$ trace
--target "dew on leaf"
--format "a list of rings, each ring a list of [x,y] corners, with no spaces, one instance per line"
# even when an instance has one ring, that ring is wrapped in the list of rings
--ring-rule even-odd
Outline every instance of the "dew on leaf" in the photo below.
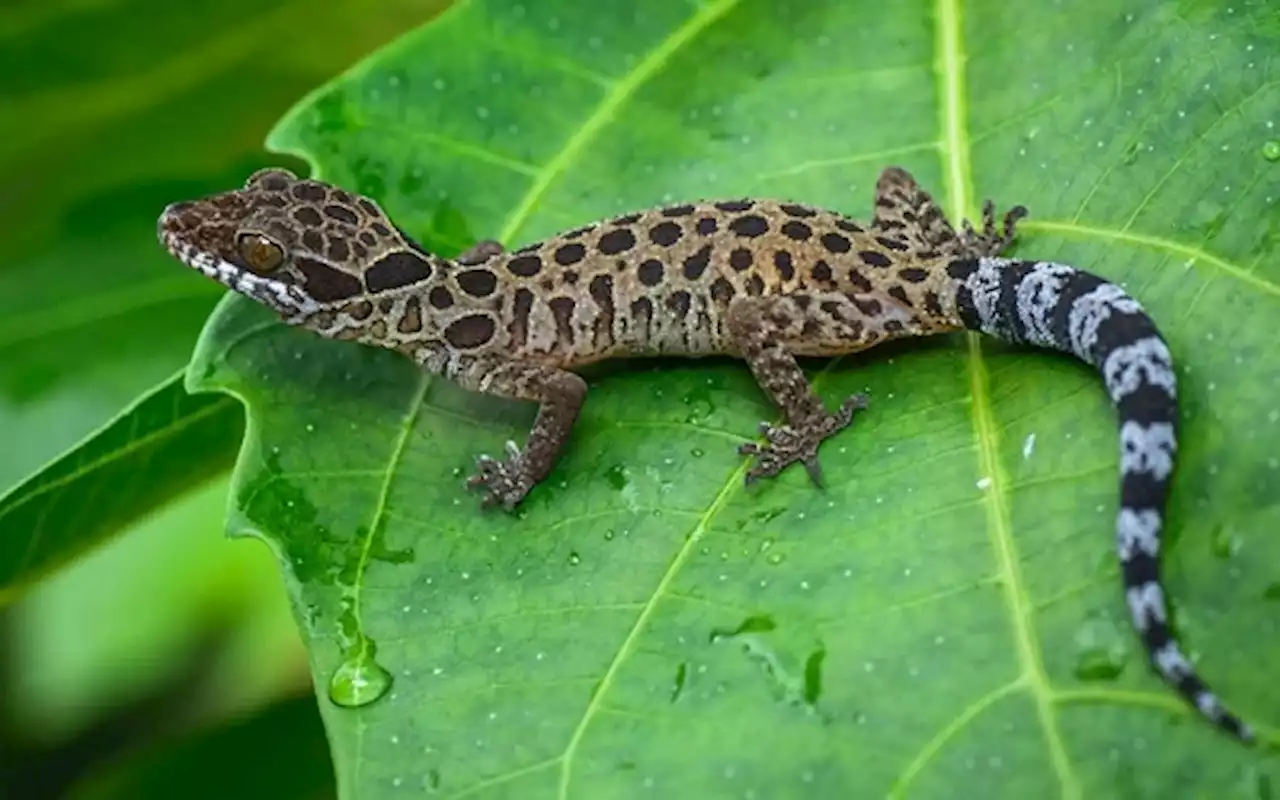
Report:
[[[784,553],[779,552],[775,552],[769,554],[766,558],[767,563],[771,565],[777,565],[782,563],[785,559]]]
[[[626,469],[620,465],[615,465],[606,471],[605,476],[611,487],[616,490],[620,491],[626,488],[629,482]]]
[[[1114,681],[1123,671],[1130,657],[1128,641],[1113,621],[1101,615],[1095,615],[1088,619],[1075,636],[1076,651],[1076,662],[1073,671],[1077,679],[1084,681]]]
[[[724,638],[729,638],[751,633],[767,632],[776,630],[776,623],[770,615],[749,615],[735,629],[713,629],[709,636],[709,642],[714,643]]]
[[[820,643],[817,648],[808,656],[805,663],[802,689],[804,702],[811,706],[816,705],[822,690],[822,665],[826,654],[825,649]]]
[[[1239,537],[1234,534],[1229,526],[1225,524],[1218,524],[1210,535],[1210,547],[1214,555],[1223,559],[1229,558],[1239,551],[1241,544]]]
[[[356,708],[368,705],[382,697],[392,685],[392,677],[389,672],[375,661],[368,649],[362,648],[356,654],[343,662],[334,672],[329,683],[328,691],[331,701],[339,706],[347,708]]]
[[[1272,162],[1280,161],[1280,140],[1270,140],[1265,142],[1262,148],[1262,154],[1265,159]]]
[[[686,662],[681,662],[677,667],[674,678],[672,690],[670,697],[670,702],[675,703],[680,697],[686,685],[688,667]]]
[[[430,792],[438,791],[441,783],[441,777],[439,771],[434,768],[430,768],[427,772],[423,779],[423,787]]]
[[[581,563],[581,556],[575,551],[570,551],[568,558],[568,562],[570,566],[575,566]]]

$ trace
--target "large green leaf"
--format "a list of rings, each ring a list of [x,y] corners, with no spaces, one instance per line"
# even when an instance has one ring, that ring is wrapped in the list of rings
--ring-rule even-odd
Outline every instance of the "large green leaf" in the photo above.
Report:
[[[142,409],[173,402],[175,429],[194,430],[207,421],[208,399],[182,400],[179,382],[163,383],[186,364],[201,326],[222,292],[197,276],[176,269],[155,238],[155,216],[174,196],[215,190],[263,163],[262,136],[297,97],[396,33],[437,13],[443,0],[395,0],[372,11],[360,0],[325,4],[323,11],[299,1],[174,3],[157,0],[93,3],[10,0],[0,8],[0,251],[0,428],[4,433],[0,494],[55,479],[35,473],[52,462],[88,464],[117,442],[91,440],[96,431],[145,430],[156,416],[116,421],[122,407]],[[239,437],[233,433],[191,448],[191,437],[149,438],[150,446],[123,452],[113,484],[85,474],[95,493],[63,495],[58,513],[46,516],[36,529],[28,519],[0,518],[0,591],[13,579],[16,564],[4,554],[42,549],[55,560],[79,551],[171,496],[189,478],[212,477],[233,458]],[[306,47],[281,47],[307,25]],[[61,457],[89,439],[88,452]],[[186,459],[173,474],[156,470]],[[59,520],[83,523],[53,529]],[[219,402],[230,416],[242,412]],[[110,496],[110,514],[99,506]]]
[[[1112,545],[1118,469],[1116,424],[1096,374],[1060,357],[958,336],[879,350],[814,368],[816,384],[829,403],[866,388],[872,407],[822,453],[829,488],[816,490],[800,469],[748,491],[735,447],[775,414],[740,363],[683,361],[598,370],[570,451],[518,514],[481,513],[462,485],[474,455],[523,438],[533,409],[463,392],[389,353],[277,326],[267,311],[238,298],[213,314],[191,368],[191,388],[233,393],[248,406],[250,432],[236,473],[232,532],[261,535],[277,548],[303,625],[344,797],[392,797],[424,787],[452,796],[559,797],[1009,796],[1269,796],[1280,770],[1276,755],[1240,747],[1206,726],[1147,671],[1124,613]],[[379,196],[401,225],[447,253],[488,235],[516,245],[620,210],[676,198],[760,194],[800,199],[867,216],[876,173],[890,161],[912,168],[958,216],[989,196],[1032,208],[1018,254],[1071,261],[1129,285],[1163,324],[1181,366],[1185,442],[1165,563],[1183,634],[1215,688],[1275,741],[1280,695],[1275,679],[1280,507],[1277,315],[1280,310],[1280,166],[1267,159],[1280,92],[1280,15],[1262,4],[1194,2],[1003,3],[679,2],[526,5],[473,1],[398,42],[306,100],[270,137],[273,148],[310,158],[324,177]]]

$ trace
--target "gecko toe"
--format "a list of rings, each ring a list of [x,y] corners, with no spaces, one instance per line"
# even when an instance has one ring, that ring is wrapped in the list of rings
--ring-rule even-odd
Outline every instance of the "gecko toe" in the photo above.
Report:
[[[745,473],[744,482],[749,485],[760,479],[778,475],[788,466],[797,462],[802,464],[811,480],[817,486],[823,486],[822,471],[817,451],[822,442],[850,424],[855,410],[867,408],[868,400],[865,395],[852,395],[845,400],[836,412],[816,417],[799,426],[782,425],[778,426],[765,422],[759,426],[768,444],[746,443],[737,448],[740,455],[755,457],[755,464]]]
[[[481,503],[482,508],[489,508],[499,505],[509,511],[513,510],[524,498],[531,488],[531,483],[525,479],[521,461],[521,453],[517,445],[512,442],[507,442],[506,447],[509,457],[500,461],[485,454],[476,458],[476,474],[469,477],[466,483],[468,490],[485,489],[486,491]]]

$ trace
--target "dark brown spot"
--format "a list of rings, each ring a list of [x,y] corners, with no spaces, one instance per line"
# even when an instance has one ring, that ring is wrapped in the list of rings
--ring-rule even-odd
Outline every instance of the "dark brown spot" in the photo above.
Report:
[[[827,261],[819,259],[812,267],[811,272],[813,279],[820,282],[828,282],[832,280],[833,276],[832,270]]]
[[[618,228],[608,232],[599,239],[598,246],[599,251],[606,255],[615,255],[626,251],[635,246],[636,240],[632,231],[625,228]]]
[[[691,296],[689,292],[681,290],[674,293],[667,298],[666,303],[667,307],[673,310],[679,315],[683,317],[688,313],[691,305]]]
[[[366,198],[361,198],[357,201],[357,205],[366,213],[372,216],[375,216],[379,214],[379,209],[372,201]]]
[[[851,243],[849,239],[841,234],[828,232],[821,236],[821,242],[828,251],[835,254],[845,253],[849,251],[851,247]]]
[[[745,284],[745,288],[748,295],[755,296],[761,296],[764,291],[764,283],[762,279],[759,275],[751,275],[747,280]]]
[[[562,266],[567,266],[575,264],[583,260],[586,254],[586,249],[584,245],[576,242],[562,245],[555,250],[554,257],[556,263]]]
[[[784,235],[791,239],[798,241],[803,241],[808,239],[812,234],[811,228],[806,224],[802,222],[792,220],[783,224],[781,229]]]
[[[652,286],[656,285],[662,281],[664,270],[662,262],[657,259],[647,259],[639,265],[637,272],[637,276],[640,282],[646,286]]]
[[[701,217],[696,224],[696,229],[697,233],[704,236],[714,234],[718,229],[718,223],[716,218],[712,217]]]
[[[920,283],[926,280],[928,276],[928,272],[924,269],[913,267],[909,267],[898,270],[898,276],[904,280],[911,283]]]
[[[741,200],[724,201],[714,203],[714,206],[721,211],[732,212],[738,212],[745,211],[751,208],[753,204],[750,200],[743,199]]]
[[[512,347],[522,347],[526,345],[528,340],[529,320],[535,297],[532,291],[524,287],[519,287],[513,295],[511,315],[508,325],[508,338]]]
[[[397,328],[401,333],[412,334],[421,332],[423,325],[421,302],[417,296],[410,296],[406,301],[404,312],[397,324]]]
[[[263,204],[277,208],[283,208],[290,204],[283,195],[270,194],[262,197],[259,201]]]
[[[350,250],[346,240],[342,237],[334,236],[329,238],[328,255],[330,260],[338,262],[343,262],[348,260],[350,256]]]
[[[391,312],[394,307],[394,299],[389,297],[384,297],[378,301],[377,305],[379,310],[384,314]]]
[[[939,295],[933,291],[927,291],[924,296],[924,305],[925,309],[929,314],[939,317],[943,315],[943,310],[940,301]]]
[[[850,284],[860,291],[865,292],[870,292],[874,289],[871,281],[866,278],[861,272],[856,269],[851,269],[848,278]]]
[[[542,262],[539,256],[535,255],[522,255],[511,259],[507,264],[507,269],[513,274],[520,277],[531,277],[537,274],[542,268]]]
[[[666,217],[676,217],[690,215],[694,210],[694,206],[690,204],[682,204],[668,207],[661,210],[661,214]]]
[[[380,222],[374,221],[371,225],[372,228],[377,235],[383,237],[387,237],[391,235],[391,230],[387,226]]]
[[[453,305],[454,301],[452,293],[446,288],[442,286],[436,286],[431,289],[428,295],[428,300],[432,307],[442,310],[449,308]]]
[[[576,303],[571,297],[557,296],[547,301],[554,318],[557,330],[557,334],[560,341],[571,344],[576,340],[572,324],[572,318]]]
[[[734,288],[730,282],[722,277],[713,281],[710,288],[710,295],[713,301],[722,306],[727,306],[735,293]]]
[[[301,240],[304,247],[314,253],[319,254],[323,252],[325,245],[325,239],[318,231],[308,229],[302,235]],[[341,261],[346,259],[333,259]]]
[[[566,270],[561,277],[566,285],[575,285],[579,279],[579,275],[577,271],[571,270]]]
[[[369,231],[361,231],[358,236],[359,240],[368,247],[374,247],[377,243],[377,238]]]
[[[799,217],[812,217],[816,215],[817,211],[809,207],[797,204],[788,204],[780,204],[780,209],[790,216]]]
[[[874,237],[878,243],[887,249],[898,251],[907,251],[908,245],[898,238],[885,236]]]
[[[367,248],[360,242],[356,241],[351,243],[351,250],[357,259],[364,259],[368,254]]]
[[[871,266],[882,268],[886,268],[892,266],[892,260],[884,254],[873,250],[865,250],[858,253],[862,261]]]
[[[352,303],[345,309],[349,316],[358,321],[366,319],[373,313],[373,305],[368,299],[356,301]]]
[[[299,200],[310,202],[316,202],[323,201],[326,197],[326,192],[323,187],[313,182],[299,182],[294,185],[291,191],[292,195]]]
[[[456,278],[458,286],[466,293],[475,297],[486,297],[490,295],[496,290],[497,282],[497,275],[488,269],[473,269],[458,273]]]
[[[321,262],[305,257],[297,257],[293,261],[304,277],[304,289],[309,296],[322,304],[359,296],[363,290],[358,278]]]
[[[881,303],[876,299],[869,297],[854,295],[851,299],[856,308],[865,315],[874,316],[881,314],[883,309]]]
[[[287,187],[289,179],[283,172],[273,169],[269,169],[259,175],[254,183],[262,189],[273,191],[280,191]]]
[[[710,258],[712,247],[710,244],[704,246],[686,259],[683,263],[683,270],[685,277],[689,280],[696,280],[700,278],[710,263]]]
[[[631,225],[635,223],[640,219],[641,215],[640,213],[631,213],[614,218],[612,222],[617,225]]]
[[[420,256],[411,252],[401,250],[392,252],[375,262],[365,273],[365,283],[370,292],[379,292],[397,288],[428,279],[432,273],[431,265]]]
[[[732,268],[738,271],[742,271],[750,268],[753,263],[753,257],[751,251],[746,248],[735,248],[730,254],[729,259],[729,263]]]
[[[614,307],[613,298],[613,278],[608,275],[598,275],[591,280],[588,289],[590,294],[601,310],[607,313],[612,313]]]
[[[850,220],[842,218],[837,218],[834,223],[837,228],[849,233],[859,233],[863,232],[863,228],[858,224]]]
[[[768,232],[768,223],[764,217],[756,215],[747,215],[735,219],[730,223],[729,227],[732,231],[740,236],[752,238],[760,236]]]
[[[359,220],[358,216],[348,208],[342,205],[330,204],[323,207],[323,213],[330,218],[344,222],[353,225],[357,224]]]
[[[794,278],[795,274],[794,264],[791,254],[787,251],[775,251],[774,258],[774,265],[783,280],[790,280]]]
[[[681,226],[676,223],[667,221],[660,223],[651,228],[649,232],[649,237],[652,242],[661,246],[670,246],[678,242],[682,234]]]
[[[884,320],[882,326],[884,331],[888,333],[898,333],[904,330],[903,324],[900,320],[894,319]]]
[[[637,328],[647,329],[651,326],[653,313],[653,309],[652,302],[646,297],[642,297],[633,301],[630,306],[630,314]]]
[[[299,223],[305,226],[312,227],[317,227],[323,224],[323,219],[319,213],[312,206],[304,206],[298,208],[293,211],[293,218]]]
[[[354,199],[350,193],[344,190],[338,189],[333,192],[333,198],[337,203],[345,205],[350,205]]]
[[[495,321],[487,315],[475,314],[459,318],[448,326],[444,332],[444,337],[449,344],[456,348],[463,349],[471,349],[484,345],[492,339],[496,330]]]
[[[888,290],[888,294],[892,297],[908,307],[912,306],[910,299],[905,290],[901,285],[894,285]]]
[[[561,238],[570,240],[580,238],[595,228],[595,225],[587,225],[562,234]]]

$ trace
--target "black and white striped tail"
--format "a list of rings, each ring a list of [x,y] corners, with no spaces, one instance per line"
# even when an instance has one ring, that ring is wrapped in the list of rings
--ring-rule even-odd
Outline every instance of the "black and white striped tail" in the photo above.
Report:
[[[1171,355],[1158,329],[1141,305],[1118,286],[1087,272],[1062,264],[997,258],[959,259],[948,266],[948,274],[956,280],[957,313],[965,327],[1009,342],[1029,344],[1070,353],[1098,369],[1117,411],[1120,430],[1121,481],[1116,543],[1129,611],[1155,669],[1209,721],[1246,743],[1254,739],[1251,729],[1226,709],[1196,673],[1171,632],[1159,567],[1160,534],[1176,455],[1177,391]]]

